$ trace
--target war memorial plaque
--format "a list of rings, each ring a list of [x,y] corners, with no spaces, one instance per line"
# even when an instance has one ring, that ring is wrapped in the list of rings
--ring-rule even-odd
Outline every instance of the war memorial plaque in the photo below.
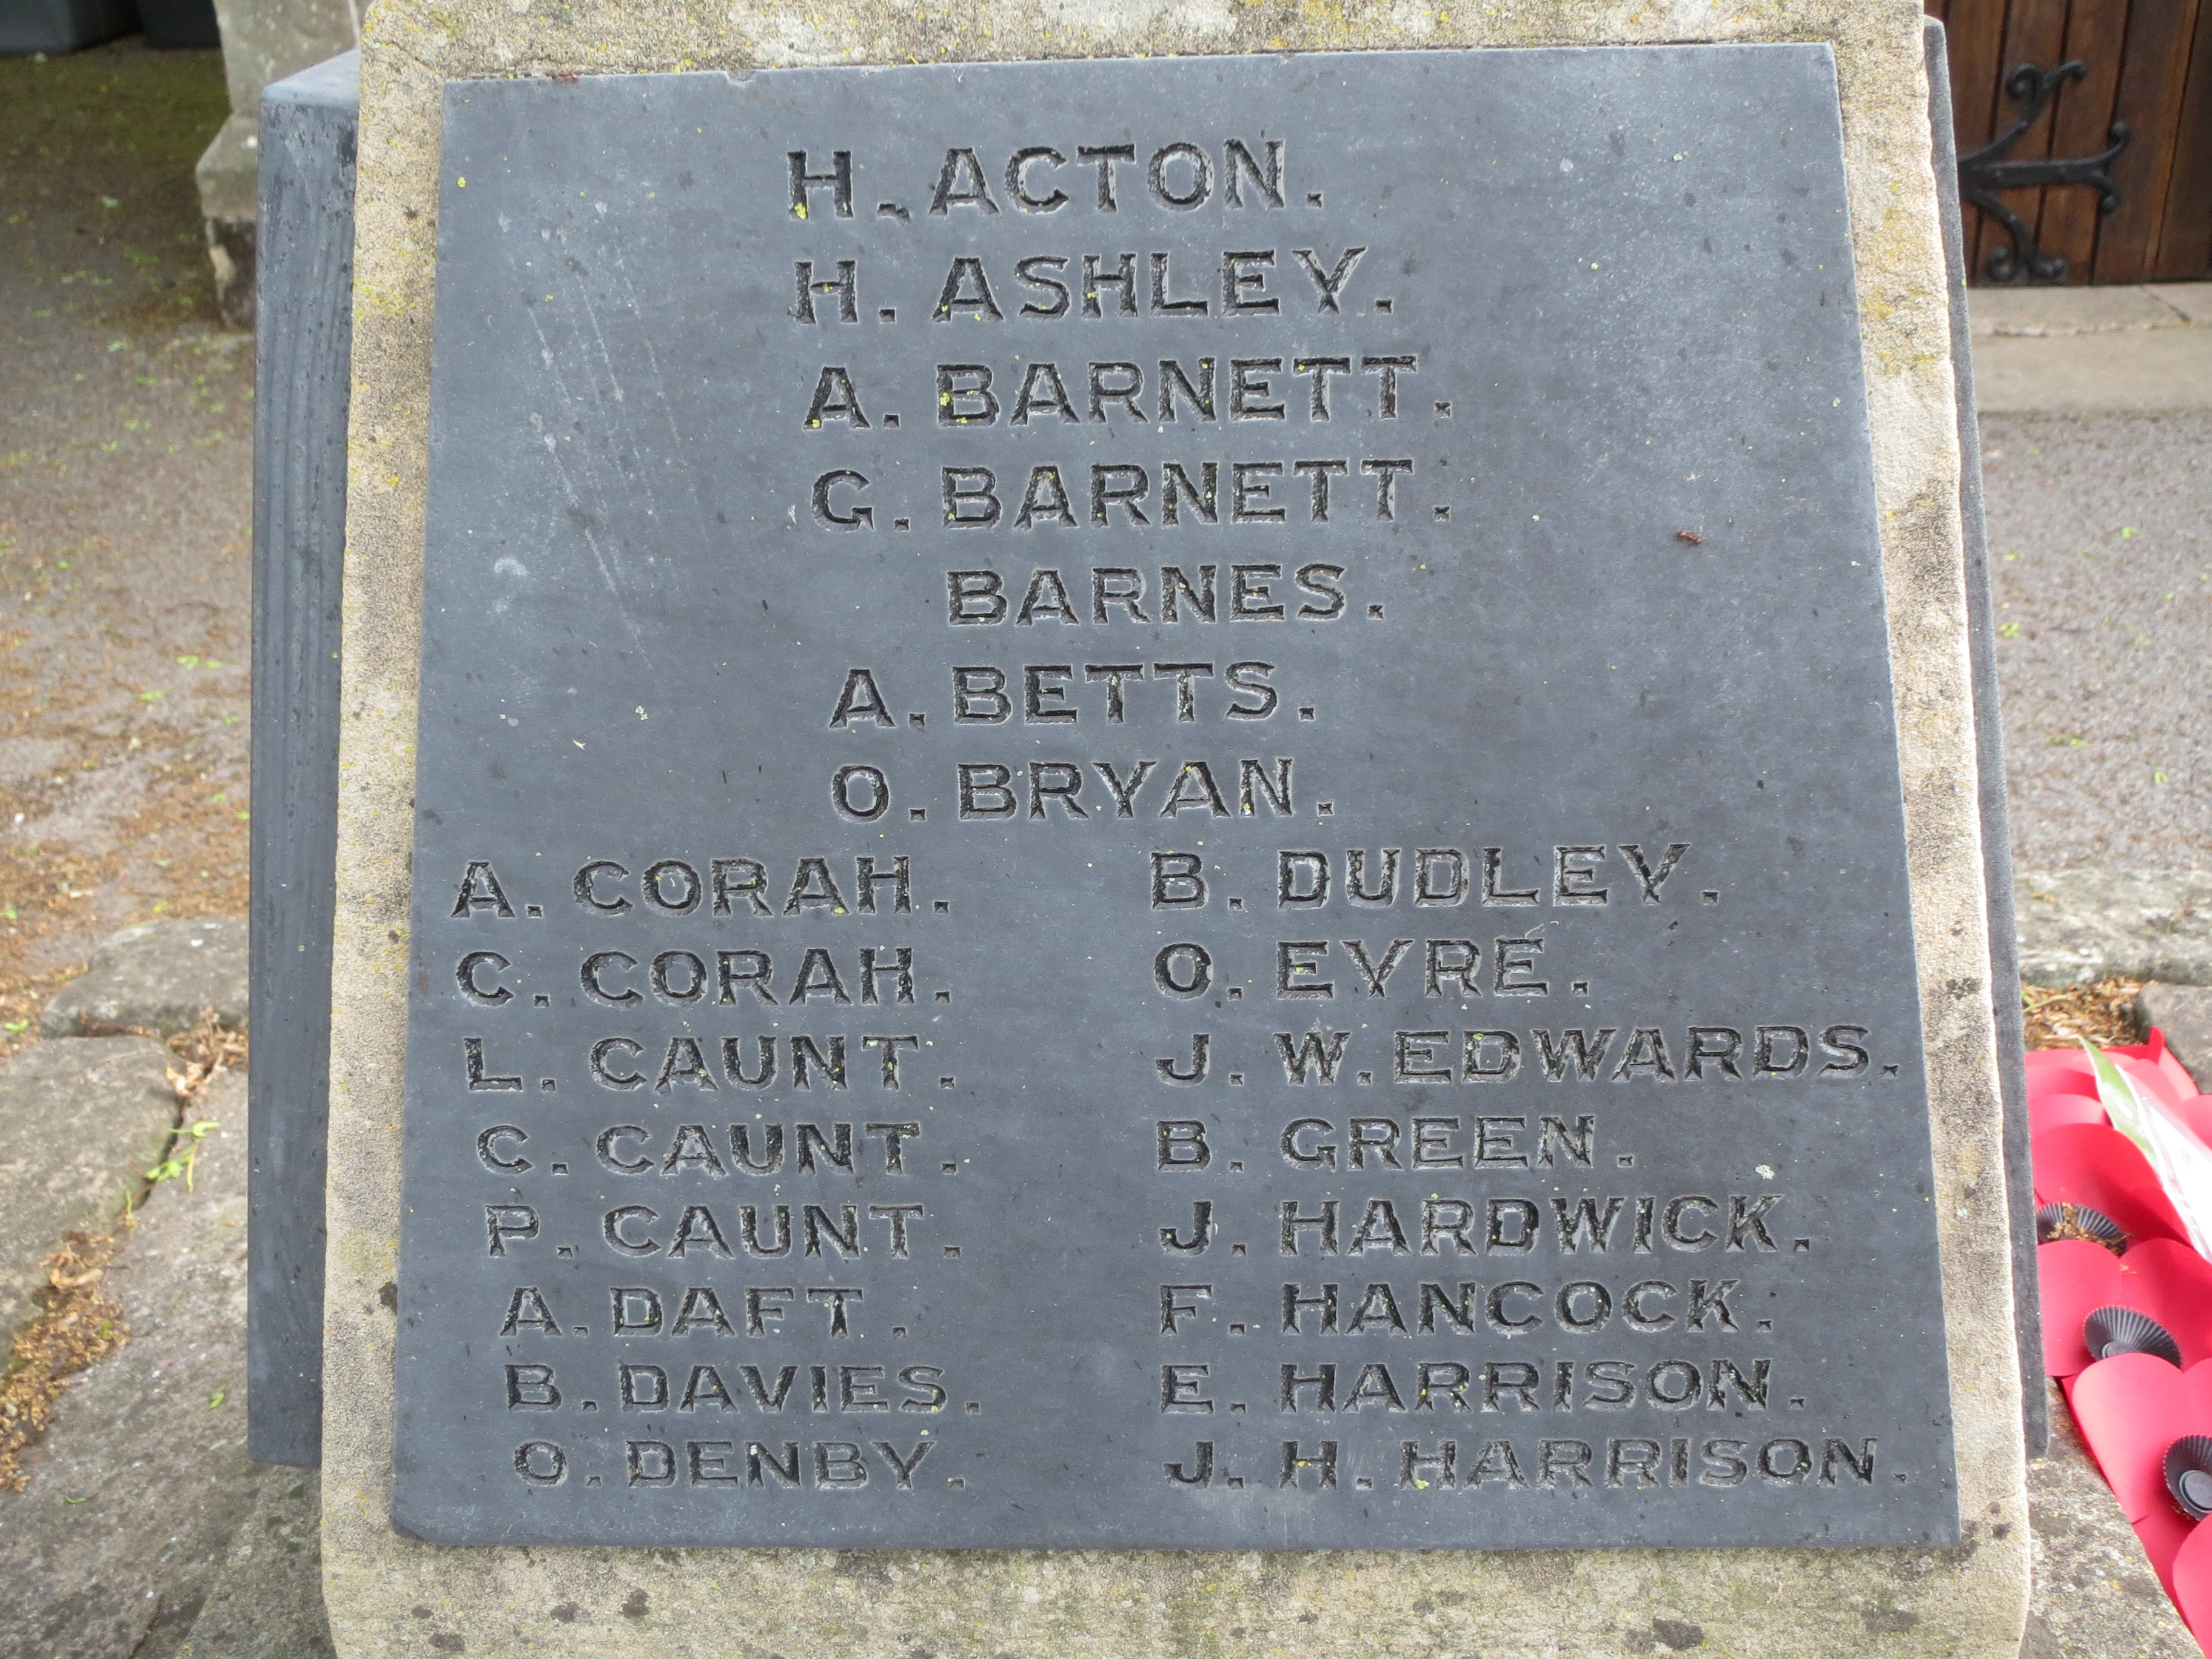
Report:
[[[1929,1127],[1869,429],[1832,56],[1812,45],[1345,54],[452,82],[445,108],[423,621],[393,1517],[441,1543],[1243,1549],[1944,1543],[1958,1537]]]

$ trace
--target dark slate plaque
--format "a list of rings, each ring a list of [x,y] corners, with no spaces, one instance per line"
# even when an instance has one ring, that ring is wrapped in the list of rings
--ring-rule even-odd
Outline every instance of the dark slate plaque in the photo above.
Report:
[[[1064,63],[454,84],[447,97],[426,582],[394,1508],[401,1529],[443,1542],[1231,1548],[1940,1543],[1957,1536],[1925,1092],[1879,557],[1832,66],[1825,47],[1782,46]]]

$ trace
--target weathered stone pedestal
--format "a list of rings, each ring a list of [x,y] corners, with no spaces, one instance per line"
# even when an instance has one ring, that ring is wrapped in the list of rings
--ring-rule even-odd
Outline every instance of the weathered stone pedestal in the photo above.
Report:
[[[1435,11],[1412,9],[1018,3],[955,12],[878,3],[817,10],[641,3],[584,10],[484,0],[390,0],[370,15],[363,46],[331,1078],[323,1515],[325,1586],[334,1641],[346,1659],[434,1651],[798,1659],[889,1655],[966,1659],[1186,1659],[1234,1654],[1579,1659],[1691,1650],[1778,1659],[1894,1655],[2014,1659],[2027,1615],[2028,1559],[2021,1395],[1983,871],[1948,291],[1931,152],[1921,10],[1910,0],[1788,1],[1735,13],[1691,2]],[[436,1547],[392,1529],[394,1352],[400,1336],[401,1129],[412,956],[410,939],[432,333],[441,200],[441,104],[450,80],[801,66],[1698,42],[1826,42],[1838,80],[1904,810],[1935,1183],[1926,1194],[1939,1252],[1960,1540],[1954,1547],[1270,1552]]]
[[[261,94],[265,87],[349,50],[356,45],[358,33],[354,0],[219,0],[217,9],[232,112],[195,167],[220,309],[226,325],[250,330],[254,325],[255,228]]]

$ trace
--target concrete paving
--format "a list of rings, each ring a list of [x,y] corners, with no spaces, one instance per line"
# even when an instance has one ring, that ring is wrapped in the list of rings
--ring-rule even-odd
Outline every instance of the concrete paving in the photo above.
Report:
[[[2017,861],[2024,869],[2054,870],[2090,866],[2158,872],[2212,867],[2212,411],[2107,414],[2050,412],[1986,415],[1981,422],[1998,640],[1997,659]],[[2022,339],[2038,350],[2063,342]]]
[[[2212,283],[2169,283],[2151,288],[1986,288],[1973,291],[1973,366],[1982,407],[1982,465],[1989,489],[1989,543],[1997,601],[1997,661],[2017,860],[2024,869],[2101,867],[2161,872],[2212,866]]]
[[[2154,333],[2085,334],[2053,338],[1996,337],[1977,343],[1979,406],[1988,415],[2057,409],[2075,412],[2107,412],[2139,410],[2197,410],[2212,409],[2212,326]]]
[[[224,1560],[178,1659],[335,1659],[323,1601],[319,1568],[319,1481],[315,1472],[268,1467],[258,1486],[254,1504]]]
[[[2128,332],[2212,324],[2212,282],[2091,287],[2012,287],[1973,289],[1970,293],[1970,330],[1977,340],[1990,337],[2055,337],[2097,333]]]

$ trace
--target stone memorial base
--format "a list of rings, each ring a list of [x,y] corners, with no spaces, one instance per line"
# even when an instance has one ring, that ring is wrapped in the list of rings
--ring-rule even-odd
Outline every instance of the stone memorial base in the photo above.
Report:
[[[2027,1517],[1976,775],[1949,303],[1932,164],[1921,11],[1911,0],[1784,0],[1732,13],[1691,2],[1493,9],[1234,7],[1219,0],[1031,0],[959,12],[867,1],[845,8],[534,7],[526,0],[391,0],[370,16],[363,54],[331,1121],[323,1528],[331,1636],[345,1657],[435,1652],[804,1659],[860,1654],[994,1659],[1147,1659],[1239,1654],[1571,1659],[1689,1650],[1762,1656],[1930,1655],[2013,1659],[2029,1595]],[[1838,79],[1882,549],[1930,1111],[1961,1542],[1955,1547],[1885,1549],[1331,1552],[871,1551],[434,1547],[394,1533],[391,1495],[416,726],[441,101],[448,79],[792,66],[1295,52],[1810,40],[1832,46]]]
[[[260,98],[265,87],[353,48],[359,36],[354,0],[220,0],[216,5],[232,112],[198,161],[195,168],[219,309],[226,326],[244,331],[254,328]]]

